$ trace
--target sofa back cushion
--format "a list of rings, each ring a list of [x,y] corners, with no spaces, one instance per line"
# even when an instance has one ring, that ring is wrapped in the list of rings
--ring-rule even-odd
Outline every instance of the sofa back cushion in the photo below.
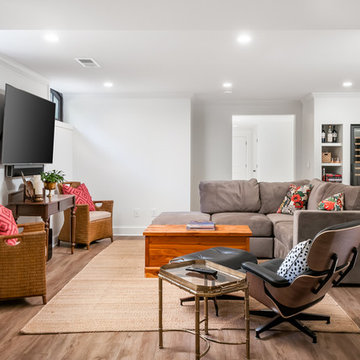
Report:
[[[310,182],[314,185],[309,197],[308,208],[310,210],[317,210],[318,208],[319,202],[335,194],[340,193],[344,193],[344,210],[360,210],[360,186],[355,186],[347,185],[336,183],[323,182],[317,179],[315,179]]]
[[[320,181],[319,179],[314,179],[309,183],[312,185],[312,189],[310,194],[309,196],[307,208],[309,210],[318,210],[318,206],[321,201],[325,199],[324,195],[326,188],[329,184],[330,183]]]
[[[257,212],[260,208],[259,185],[256,179],[251,179],[249,180],[217,181],[206,181],[200,182],[199,188],[200,192],[200,204],[201,212],[212,214],[212,213],[229,212]]]
[[[260,213],[265,214],[276,213],[284,198],[288,191],[291,184],[297,185],[298,186],[308,184],[310,180],[300,180],[292,182],[260,182],[259,184],[261,204]]]

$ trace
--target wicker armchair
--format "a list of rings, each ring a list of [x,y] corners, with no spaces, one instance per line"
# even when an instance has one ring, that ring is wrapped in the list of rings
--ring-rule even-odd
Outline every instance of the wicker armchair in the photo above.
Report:
[[[46,304],[46,274],[45,269],[46,257],[45,259],[47,237],[43,223],[18,224],[19,231],[23,229],[21,233],[17,235],[0,236],[0,300],[28,297],[42,296],[43,304]],[[14,246],[9,246],[4,240],[18,238],[18,244]]]
[[[112,243],[113,241],[112,217],[113,207],[113,200],[105,200],[103,201],[94,201],[96,211],[89,211],[88,205],[76,205],[76,220],[75,243],[82,244],[86,244],[88,251],[90,248],[90,244],[98,239],[110,238]],[[60,245],[60,241],[70,242],[70,230],[71,210],[69,209],[64,212],[64,223],[58,238],[58,245]],[[78,182],[66,182],[63,184],[66,184],[76,188],[82,183]],[[62,186],[60,183],[59,188],[60,193],[62,193]]]

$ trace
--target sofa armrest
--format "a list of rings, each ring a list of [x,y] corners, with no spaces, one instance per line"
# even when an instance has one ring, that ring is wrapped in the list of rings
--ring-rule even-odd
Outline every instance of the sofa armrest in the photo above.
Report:
[[[299,243],[308,239],[313,239],[317,233],[327,227],[334,225],[356,220],[360,220],[360,211],[351,210],[347,211],[338,211],[338,212],[318,210],[300,210],[295,212],[294,216],[293,239],[293,246]]]
[[[95,205],[96,211],[107,211],[111,213],[113,212],[113,200],[96,200],[98,201],[93,201],[94,205]]]

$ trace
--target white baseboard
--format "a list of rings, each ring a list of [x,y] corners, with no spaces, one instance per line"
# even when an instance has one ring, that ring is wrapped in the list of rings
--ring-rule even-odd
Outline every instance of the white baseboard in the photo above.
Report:
[[[113,227],[113,235],[116,236],[142,236],[143,233],[146,228],[146,226],[142,227],[130,226],[120,226],[116,227]]]

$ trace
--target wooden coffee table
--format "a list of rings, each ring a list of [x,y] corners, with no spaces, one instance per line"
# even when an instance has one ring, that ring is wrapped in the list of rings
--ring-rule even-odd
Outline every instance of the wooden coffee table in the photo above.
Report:
[[[249,251],[249,239],[252,234],[250,228],[246,225],[216,225],[216,230],[186,230],[186,225],[151,225],[144,231],[145,241],[145,277],[157,277],[160,267],[166,264],[172,259],[176,257],[218,246],[230,247]]]

